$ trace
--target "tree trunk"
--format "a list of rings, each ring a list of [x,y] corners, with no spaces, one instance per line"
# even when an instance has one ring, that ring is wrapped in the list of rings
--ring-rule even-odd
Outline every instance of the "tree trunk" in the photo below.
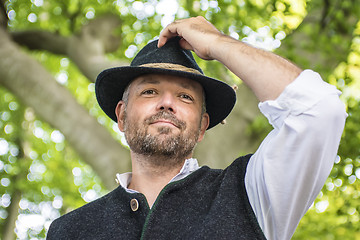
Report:
[[[291,60],[296,59],[296,63],[302,68],[310,68],[320,73],[326,81],[329,75],[333,73],[334,69],[342,62],[346,60],[351,49],[352,40],[354,36],[353,34],[360,17],[360,13],[352,9],[354,5],[342,5],[342,1],[314,0],[309,3],[307,15],[297,29],[286,37],[282,42],[281,47],[276,51],[281,55]],[[339,19],[335,16],[344,14],[343,18]],[[353,1],[353,4],[359,4],[355,1]]]
[[[3,231],[2,238],[4,240],[13,240],[16,238],[15,233],[15,226],[18,215],[19,209],[19,205],[21,198],[21,192],[17,190],[12,194],[11,198],[11,202],[10,205],[7,210],[8,214],[8,216],[6,219],[6,221],[2,231]]]
[[[226,120],[226,124],[221,124],[206,132],[205,137],[201,143],[200,142],[195,150],[195,155],[201,164],[208,165],[214,168],[223,168],[229,165],[234,160],[241,155],[251,153],[255,151],[262,139],[250,137],[248,129],[253,120],[261,114],[257,106],[258,102],[255,96],[245,84],[241,84],[236,92],[237,98],[237,102],[233,110]]]
[[[115,184],[114,180],[116,172],[121,171],[125,171],[130,169],[129,152],[113,139],[109,132],[102,126],[79,104],[66,88],[57,83],[53,76],[40,64],[36,61],[22,52],[21,49],[10,40],[6,32],[0,29],[0,56],[6,56],[6,58],[2,58],[0,62],[0,83],[8,89],[24,103],[34,109],[38,116],[63,133],[67,140],[85,162],[92,166],[108,188],[113,188]]]

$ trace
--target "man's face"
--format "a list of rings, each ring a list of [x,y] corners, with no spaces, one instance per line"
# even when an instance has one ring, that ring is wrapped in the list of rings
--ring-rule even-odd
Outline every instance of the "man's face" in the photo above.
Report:
[[[131,84],[129,88],[129,95],[127,105],[121,100],[117,107],[116,112],[118,119],[119,129],[124,132],[127,141],[132,151],[143,155],[175,157],[183,160],[191,156],[193,150],[197,142],[201,141],[209,122],[208,114],[202,114],[203,94],[203,90],[200,84],[190,79],[168,75],[152,74],[137,77]]]

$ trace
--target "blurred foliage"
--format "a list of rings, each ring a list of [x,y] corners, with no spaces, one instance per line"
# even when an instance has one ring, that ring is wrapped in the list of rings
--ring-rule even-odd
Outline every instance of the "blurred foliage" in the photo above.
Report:
[[[43,224],[47,225],[55,218],[74,208],[81,206],[87,201],[91,201],[104,193],[100,180],[88,166],[82,163],[74,152],[67,145],[62,134],[58,131],[51,128],[45,123],[36,118],[32,110],[21,105],[12,94],[0,88],[0,105],[1,109],[0,116],[0,135],[6,138],[0,138],[0,177],[2,187],[0,191],[0,227],[6,222],[7,213],[6,209],[9,205],[12,194],[17,191],[21,192],[22,198],[20,202],[18,225],[23,227],[22,232],[18,232],[18,237],[24,238],[35,236],[44,237]],[[41,214],[40,222],[31,222],[24,215]],[[26,232],[28,224],[33,227],[32,231]]]
[[[204,16],[225,33],[249,43],[271,50],[278,48],[285,37],[294,33],[309,11],[326,5],[332,1],[280,0],[234,0],[210,1],[206,0],[194,1],[187,0],[147,1],[120,0],[116,1],[96,0],[13,0],[5,2],[9,20],[8,27],[9,31],[37,29],[59,33],[64,36],[78,34],[82,26],[92,19],[110,13],[118,15],[122,22],[121,28],[115,32],[122,38],[122,44],[116,52],[109,54],[110,59],[131,59],[137,51],[150,40],[156,37],[164,26],[176,18],[183,18],[200,15]],[[19,213],[16,229],[18,239],[44,238],[46,230],[52,220],[64,213],[98,197],[106,192],[99,179],[89,166],[84,164],[68,145],[60,132],[52,128],[36,117],[33,111],[20,102],[7,90],[0,87],[0,233],[5,225],[13,193],[20,192]],[[360,115],[359,101],[360,81],[360,23],[352,34],[353,38],[347,61],[342,61],[336,69],[328,69],[332,74],[326,80],[343,91],[342,99],[346,105],[349,115],[339,151],[340,158],[335,164],[332,172],[318,198],[300,223],[293,239],[360,239],[359,215],[360,211],[360,133],[359,129]],[[64,56],[55,56],[46,52],[28,51],[31,55],[44,65],[56,78],[58,82],[67,87],[76,97],[78,101],[111,130],[114,126],[98,109],[94,95],[94,85],[81,75],[75,66]],[[324,53],[331,57],[338,57],[333,49],[327,49],[329,40],[341,42],[339,31],[348,32],[345,20],[350,11],[359,12],[360,5],[354,0],[344,0],[331,5],[326,13],[324,26],[334,29],[331,38],[317,38],[315,33],[313,42],[324,47]],[[216,61],[208,62],[200,61],[199,64],[209,76],[220,78],[224,75],[224,68]],[[249,135],[258,137],[269,131],[269,126],[264,118],[259,117],[249,129]],[[296,55],[292,55],[291,46],[285,56],[297,62]],[[320,29],[308,27],[300,30],[312,32]],[[239,82],[233,75],[229,74],[234,82]],[[31,221],[36,216],[37,221]]]
[[[360,60],[360,21],[353,34],[353,38],[349,54],[346,62],[342,62],[333,72],[328,81],[332,84],[337,86],[343,93],[341,97],[347,108],[348,116],[338,152],[340,158],[336,161],[331,173],[324,187],[312,207],[301,221],[293,239],[360,239],[360,153]]]

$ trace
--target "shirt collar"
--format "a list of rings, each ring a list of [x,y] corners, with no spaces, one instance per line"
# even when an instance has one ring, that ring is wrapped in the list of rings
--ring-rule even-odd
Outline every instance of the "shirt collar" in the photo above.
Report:
[[[172,182],[180,180],[184,178],[193,172],[199,169],[201,167],[199,167],[197,159],[193,158],[189,158],[191,159],[186,159],[183,166],[177,175],[172,178],[169,183]],[[129,186],[132,177],[132,173],[130,172],[126,172],[128,173],[123,173],[121,174],[117,173],[116,176],[116,180],[119,185],[124,188],[127,192],[132,193],[137,193],[137,191],[130,189],[128,189],[128,184]]]

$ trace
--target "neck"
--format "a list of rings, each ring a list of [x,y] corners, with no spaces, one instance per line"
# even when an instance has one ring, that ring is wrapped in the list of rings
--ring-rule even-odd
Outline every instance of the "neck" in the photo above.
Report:
[[[166,156],[146,156],[138,154],[131,152],[132,166],[132,178],[128,188],[135,190],[145,195],[146,198],[150,207],[152,206],[161,190],[169,183],[171,179],[177,175],[180,171],[186,159],[192,157],[190,156],[186,157],[182,159],[176,159]]]

